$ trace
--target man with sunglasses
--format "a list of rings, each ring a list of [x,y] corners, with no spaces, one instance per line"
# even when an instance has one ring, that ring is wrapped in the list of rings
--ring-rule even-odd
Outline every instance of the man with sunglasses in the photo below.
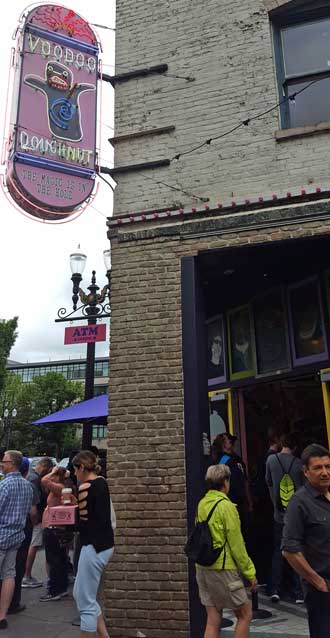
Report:
[[[22,477],[20,470],[23,458],[21,452],[14,450],[8,450],[4,454],[1,464],[5,478],[0,484],[0,578],[2,585],[0,599],[0,630],[7,628],[6,615],[13,596],[15,585],[15,564],[17,551],[23,541],[25,524],[32,505],[33,497],[33,489],[29,482]]]

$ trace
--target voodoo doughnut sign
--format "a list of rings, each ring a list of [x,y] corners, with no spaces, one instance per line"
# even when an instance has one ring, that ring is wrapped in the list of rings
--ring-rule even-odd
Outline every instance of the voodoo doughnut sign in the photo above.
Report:
[[[71,10],[55,5],[41,5],[26,14],[20,26],[16,56],[14,62],[17,81],[13,102],[12,125],[7,146],[7,162],[6,185],[11,196],[22,209],[33,216],[47,221],[62,220],[76,213],[92,195],[96,176],[96,125],[98,64],[99,46],[95,34],[87,22]]]

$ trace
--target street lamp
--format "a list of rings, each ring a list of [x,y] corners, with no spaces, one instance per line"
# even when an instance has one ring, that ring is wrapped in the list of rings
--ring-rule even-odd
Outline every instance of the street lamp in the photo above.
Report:
[[[67,312],[66,308],[59,308],[57,322],[72,321],[87,319],[89,325],[94,325],[98,319],[110,317],[111,266],[111,248],[104,251],[103,255],[106,272],[107,282],[101,290],[96,281],[96,271],[92,270],[91,284],[87,287],[88,292],[85,292],[80,286],[87,259],[86,254],[81,251],[80,246],[70,255],[70,266],[72,275],[71,280],[73,284],[72,293],[73,311]],[[85,389],[84,396],[85,400],[93,398],[94,392],[95,341],[87,343],[86,369],[85,376]],[[83,427],[82,448],[87,449],[91,448],[93,427],[91,423],[85,423]],[[81,314],[75,315],[81,311]]]
[[[3,417],[4,425],[5,443],[6,449],[8,449],[10,444],[11,431],[12,421],[17,416],[17,412],[16,408],[14,408],[12,410],[10,414],[8,407],[4,410]]]

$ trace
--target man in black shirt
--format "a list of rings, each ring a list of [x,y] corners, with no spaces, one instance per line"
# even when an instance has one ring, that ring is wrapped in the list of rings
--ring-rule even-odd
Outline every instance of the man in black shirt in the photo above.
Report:
[[[328,450],[318,444],[313,444],[304,449],[301,459],[303,463],[304,473],[307,480],[304,486],[296,492],[290,501],[286,513],[282,544],[283,555],[292,567],[304,580],[310,631],[311,638],[329,638],[330,614],[330,454]]]

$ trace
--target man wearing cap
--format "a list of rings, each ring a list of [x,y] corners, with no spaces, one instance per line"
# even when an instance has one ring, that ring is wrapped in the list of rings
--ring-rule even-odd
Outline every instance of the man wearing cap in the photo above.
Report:
[[[9,450],[5,452],[1,464],[5,478],[0,484],[0,578],[2,582],[0,601],[0,630],[8,628],[6,617],[13,594],[15,585],[15,564],[17,551],[24,539],[24,529],[28,515],[31,509],[33,497],[33,491],[31,485],[22,476],[20,472],[22,461],[22,454],[15,450]]]
[[[50,457],[42,457],[35,468],[30,468],[27,479],[31,484],[34,491],[38,492],[39,498],[37,508],[37,515],[33,525],[32,537],[28,553],[25,570],[25,575],[22,582],[22,588],[34,588],[42,586],[42,581],[32,576],[32,571],[37,552],[43,548],[43,531],[41,523],[42,519],[42,516],[47,504],[47,495],[45,491],[42,487],[41,480],[46,475],[52,470],[54,464]]]

